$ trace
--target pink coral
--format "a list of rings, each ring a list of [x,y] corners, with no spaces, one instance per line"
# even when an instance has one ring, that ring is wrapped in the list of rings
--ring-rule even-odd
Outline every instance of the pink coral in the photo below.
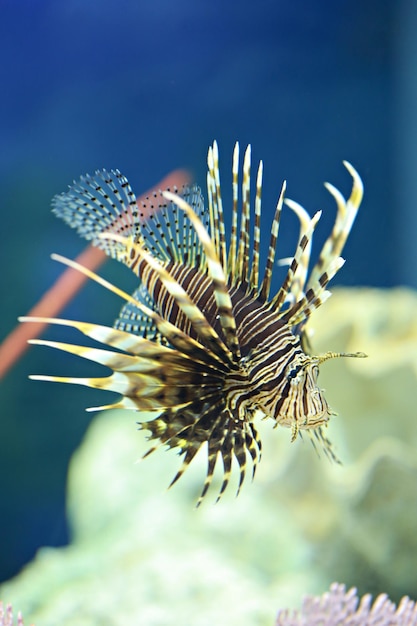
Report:
[[[329,591],[320,596],[307,596],[304,600],[300,611],[280,610],[277,617],[276,626],[417,626],[417,603],[404,596],[397,607],[385,594],[379,595],[372,604],[372,597],[369,593],[359,599],[355,587],[346,592],[345,584],[333,583]]]
[[[18,612],[17,617],[17,622],[14,621],[13,612],[13,607],[9,604],[4,606],[2,601],[0,601],[0,626],[24,626],[23,618],[20,612]]]

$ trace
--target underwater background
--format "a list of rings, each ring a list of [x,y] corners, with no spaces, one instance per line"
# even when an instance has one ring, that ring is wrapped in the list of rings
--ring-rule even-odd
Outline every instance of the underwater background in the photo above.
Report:
[[[348,467],[385,428],[379,416],[391,405],[389,436],[398,428],[408,441],[417,442],[415,369],[408,368],[415,350],[416,302],[410,290],[404,298],[391,290],[399,286],[417,288],[417,54],[417,4],[409,0],[315,0],[280,0],[192,2],[188,0],[116,1],[0,0],[0,134],[1,296],[0,341],[14,328],[18,316],[26,314],[64,270],[49,257],[53,251],[75,259],[86,243],[50,213],[50,200],[81,175],[102,168],[120,168],[138,196],[175,168],[188,168],[205,193],[206,152],[213,139],[218,140],[223,189],[229,186],[233,143],[252,144],[253,165],[264,160],[263,217],[272,216],[283,179],[287,179],[287,194],[312,213],[323,208],[316,247],[332,227],[336,208],[322,183],[328,180],[348,196],[352,184],[341,162],[347,158],[357,169],[365,184],[364,201],[343,255],[348,261],[331,285],[384,289],[379,311],[389,302],[390,317],[380,321],[381,341],[388,326],[411,355],[394,375],[384,373],[378,389],[395,387],[396,400],[379,399],[372,430],[363,437],[360,429],[343,460]],[[63,374],[91,369],[45,349],[32,347],[0,382],[0,582],[12,578],[44,546],[63,546],[71,540],[66,507],[67,467],[94,417],[83,410],[104,400],[98,391],[28,381],[29,373]],[[267,547],[255,531],[262,509],[278,535],[283,503],[291,499],[291,490],[280,490],[288,461],[277,464],[276,477],[271,449],[259,484],[247,485],[241,495],[255,515],[244,531],[246,546],[262,546],[258,560],[282,557],[269,529]],[[162,452],[150,466],[132,464],[144,449],[132,415],[120,421],[138,454],[127,449],[127,466],[144,488],[147,514],[164,515],[164,499],[186,501],[187,520],[196,515],[181,483],[167,496],[164,489],[172,475]],[[111,325],[122,303],[95,284],[87,284],[60,316]],[[365,393],[371,383],[357,383],[359,365],[355,363],[352,385],[349,389],[344,368],[337,365],[330,404],[342,414],[344,431],[338,446],[343,453],[344,437],[349,438],[349,420],[359,408],[372,400]],[[303,489],[294,487],[294,501],[305,491],[312,500],[328,502],[316,473],[328,460],[316,458],[301,441],[290,446],[287,431],[269,431],[283,449],[291,447],[289,467],[302,447]],[[199,527],[206,513],[211,529],[200,537],[194,527],[192,547],[180,541],[182,560],[199,545],[206,551],[234,514],[234,532],[239,535],[239,514],[227,511],[237,505],[232,498],[223,508],[206,504],[192,523]],[[330,337],[323,349],[337,349],[345,334],[343,316],[359,331],[369,322],[356,316],[359,304],[377,319],[370,302],[348,298],[322,326]],[[417,594],[414,583],[387,587],[387,577],[371,574],[364,575],[361,591]],[[333,523],[328,528],[338,540],[324,556],[330,582],[335,553],[343,560],[351,550]],[[131,292],[136,284],[127,270],[110,261],[99,272]],[[283,257],[297,239],[297,221],[288,215],[283,221]],[[170,519],[151,536],[158,545],[174,540]],[[416,546],[404,542],[397,548],[410,567],[417,557]],[[314,573],[307,546],[298,562]],[[346,566],[343,582],[351,585],[355,567]],[[380,342],[375,341],[374,354],[390,363],[390,352],[379,355]],[[48,329],[48,338],[66,338],[62,330]],[[246,552],[235,547],[237,562],[245,564]],[[416,500],[414,481],[403,501]],[[287,548],[292,538],[279,536],[277,545]],[[296,598],[317,588],[292,589]],[[97,485],[104,489],[107,476],[96,475]],[[299,500],[306,515],[315,515],[304,500]],[[259,489],[257,510],[249,494]],[[357,341],[352,349],[371,351]],[[261,575],[273,579],[273,566]],[[396,552],[383,562],[396,561]],[[417,518],[409,517],[411,530]]]

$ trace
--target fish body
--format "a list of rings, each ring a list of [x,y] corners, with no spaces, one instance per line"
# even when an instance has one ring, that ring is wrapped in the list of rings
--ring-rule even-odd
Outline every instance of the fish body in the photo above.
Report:
[[[252,475],[260,458],[262,445],[253,420],[258,412],[291,430],[293,441],[302,430],[312,434],[330,456],[335,458],[324,429],[333,414],[317,382],[320,363],[335,356],[365,356],[361,353],[343,355],[331,352],[317,356],[310,354],[305,326],[312,312],[328,298],[327,284],[344,263],[340,256],[364,194],[360,177],[350,164],[345,164],[354,181],[348,201],[331,184],[326,186],[338,203],[335,224],[313,268],[309,269],[312,238],[321,213],[311,217],[295,202],[284,200],[300,219],[300,236],[281,288],[274,295],[270,294],[285,187],[281,189],[269,235],[265,268],[260,269],[261,228],[262,161],[257,172],[254,207],[250,200],[250,146],[244,155],[242,188],[239,184],[239,147],[236,143],[233,159],[233,194],[230,237],[227,243],[216,142],[208,154],[208,207],[198,186],[185,187],[180,193],[160,192],[139,205],[127,179],[118,171],[98,171],[94,176],[85,176],[53,200],[53,211],[81,235],[129,267],[139,278],[139,288],[130,296],[75,263],[61,258],[66,264],[77,268],[126,300],[113,328],[87,323],[53,319],[47,321],[73,327],[111,349],[101,349],[39,340],[33,341],[72,353],[110,367],[112,375],[99,378],[37,376],[33,378],[84,385],[118,392],[121,398],[114,404],[93,409],[121,408],[159,412],[154,419],[140,423],[141,428],[148,430],[153,444],[145,456],[163,444],[183,455],[182,464],[171,484],[179,479],[203,444],[207,446],[208,460],[207,472],[198,505],[208,491],[219,456],[224,466],[219,498],[228,486],[234,458],[239,466],[239,491],[245,477],[248,457],[252,459]]]

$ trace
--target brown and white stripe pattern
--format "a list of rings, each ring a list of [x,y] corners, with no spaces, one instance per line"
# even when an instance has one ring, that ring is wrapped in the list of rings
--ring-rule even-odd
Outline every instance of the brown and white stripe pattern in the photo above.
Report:
[[[248,457],[252,462],[252,477],[261,455],[261,443],[253,421],[258,412],[291,429],[293,441],[301,430],[313,434],[331,457],[335,458],[323,430],[332,413],[317,383],[319,364],[335,356],[360,356],[364,354],[341,355],[331,352],[316,356],[308,353],[304,327],[311,313],[328,298],[327,284],[344,263],[340,256],[362,198],[362,182],[351,164],[344,163],[354,182],[348,201],[332,185],[326,185],[338,204],[335,225],[313,268],[309,271],[312,238],[321,213],[311,218],[302,207],[284,198],[285,184],[281,190],[267,243],[261,240],[262,162],[256,175],[254,208],[251,207],[251,155],[249,146],[244,155],[242,185],[239,191],[239,147],[236,143],[232,168],[232,215],[223,210],[217,143],[212,144],[208,157],[208,205],[206,209],[199,187],[184,188],[180,194],[164,191],[149,200],[147,213],[138,204],[126,178],[117,171],[103,171],[82,178],[52,202],[54,212],[87,239],[130,267],[141,283],[132,296],[71,261],[58,257],[62,262],[76,268],[126,300],[114,328],[67,320],[49,319],[50,323],[70,326],[108,347],[103,349],[38,340],[33,343],[47,345],[108,366],[113,372],[109,377],[89,378],[33,376],[37,379],[80,384],[115,391],[122,397],[114,404],[93,409],[124,408],[158,413],[153,420],[139,423],[154,442],[147,455],[163,444],[183,454],[182,464],[172,483],[177,481],[201,447],[206,444],[208,457],[207,474],[198,504],[208,491],[219,456],[223,465],[223,479],[218,498],[222,495],[229,482],[234,458],[239,468],[238,492],[245,477]],[[299,240],[279,291],[270,296],[281,212],[285,201],[300,219]],[[261,279],[260,246],[268,245],[265,267]],[[228,243],[226,233],[229,222],[231,231]]]

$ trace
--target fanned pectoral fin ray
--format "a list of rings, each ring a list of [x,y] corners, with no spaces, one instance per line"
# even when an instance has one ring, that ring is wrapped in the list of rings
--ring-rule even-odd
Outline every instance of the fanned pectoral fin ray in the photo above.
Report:
[[[140,228],[138,218],[138,210],[136,198],[126,178],[117,170],[103,170],[91,175],[83,176],[69,187],[68,191],[54,197],[52,204],[52,209],[55,214],[66,222],[70,227],[75,229],[82,237],[100,247],[110,256],[122,262],[126,262],[126,249],[113,240],[99,240],[98,235],[104,232],[109,232],[135,237],[139,236]]]
[[[149,439],[155,441],[154,445],[148,450],[142,458],[147,457],[161,446],[179,450],[179,454],[183,454],[182,463],[169,486],[173,486],[182,476],[203,445],[207,446],[207,461],[206,476],[203,487],[197,502],[198,507],[209,490],[220,456],[223,464],[223,480],[220,487],[217,500],[221,498],[227,487],[231,476],[233,459],[235,457],[240,468],[239,475],[238,494],[243,483],[245,476],[248,453],[252,460],[254,474],[256,465],[260,458],[261,450],[261,445],[252,423],[248,424],[235,424],[230,415],[224,408],[224,399],[220,391],[213,390],[212,394],[198,400],[183,408],[168,410],[153,420],[138,423],[141,429],[150,431]]]
[[[223,464],[223,479],[216,502],[221,498],[229,484],[232,468],[233,458],[235,458],[239,467],[239,480],[236,495],[239,495],[242,486],[246,475],[247,460],[248,452],[252,460],[252,475],[254,476],[257,464],[260,459],[261,447],[255,439],[252,433],[257,431],[252,430],[253,425],[250,423],[241,424],[237,425],[233,423],[231,418],[218,423],[213,430],[208,441],[208,460],[206,478],[197,505],[198,507],[205,496],[211,484],[218,458],[221,457]]]
[[[169,407],[180,408],[192,403],[195,399],[211,393],[210,388],[215,388],[221,383],[221,374],[203,372],[200,366],[194,367],[193,362],[172,350],[163,347],[158,355],[157,346],[153,345],[153,351],[146,356],[129,355],[119,352],[44,340],[33,340],[32,343],[51,347],[95,362],[111,369],[113,374],[103,377],[88,377],[31,376],[33,379],[77,384],[119,393],[123,396],[120,401],[113,405],[106,405],[106,408],[125,408],[146,411],[160,411]],[[204,376],[205,388],[201,388],[201,376]],[[104,407],[95,407],[95,411]]]
[[[234,443],[234,434],[232,431],[228,430],[222,442],[222,450],[223,472],[223,481],[220,488],[219,493],[217,497],[216,502],[218,502],[224,493],[229,483],[230,478],[232,470],[233,453]]]

